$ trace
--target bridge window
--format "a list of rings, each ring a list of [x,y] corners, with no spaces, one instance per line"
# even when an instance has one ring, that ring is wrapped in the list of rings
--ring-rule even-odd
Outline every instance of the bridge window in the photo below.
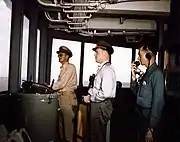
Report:
[[[9,66],[9,62],[10,44],[10,38],[11,20],[11,5],[12,5],[10,1],[6,1],[6,4],[4,0],[0,1],[0,17],[1,21],[0,26],[0,45],[1,43],[0,50],[0,62],[1,60],[0,69],[0,91],[7,91],[8,89],[8,82]]]
[[[130,83],[131,71],[131,65],[132,53],[132,49],[128,48],[113,46],[114,50],[114,54],[112,56],[112,64],[114,67],[116,74],[117,81],[120,81],[122,83],[122,87],[125,88],[126,88],[130,87]]]
[[[80,64],[81,48],[81,42],[72,41],[66,40],[57,39],[53,39],[52,51],[52,55],[51,72],[51,83],[54,78],[56,81],[60,72],[60,68],[61,64],[59,62],[58,57],[56,51],[58,51],[60,46],[64,45],[65,46],[66,46],[72,51],[73,55],[70,59],[70,63],[73,63],[76,67],[77,74],[78,80],[78,85],[79,83],[79,76]]]
[[[21,74],[21,80],[26,80],[27,78],[27,72],[28,56],[28,45],[29,29],[29,21],[27,17],[25,16],[24,15],[23,28],[23,34],[22,49],[22,59]]]
[[[37,33],[37,51],[36,56],[37,54],[36,59],[36,82],[38,82],[38,73],[39,69],[38,71],[39,65],[39,54],[40,40],[40,31],[38,28]]]
[[[95,44],[89,43],[85,43],[84,55],[84,59],[83,74],[83,86],[88,86],[89,82],[89,76],[96,73],[96,72],[98,65],[95,61],[94,53],[95,52],[91,49],[95,47]]]

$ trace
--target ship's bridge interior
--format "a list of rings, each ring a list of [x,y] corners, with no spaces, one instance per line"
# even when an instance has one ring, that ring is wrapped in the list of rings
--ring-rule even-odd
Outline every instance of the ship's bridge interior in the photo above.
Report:
[[[57,135],[57,109],[52,101],[42,104],[43,98],[29,98],[35,101],[26,103],[22,103],[22,99],[24,89],[22,85],[25,82],[36,84],[40,89],[32,93],[36,94],[46,89],[47,84],[52,84],[53,79],[57,80],[60,66],[56,52],[60,46],[64,45],[70,48],[73,52],[73,56],[70,62],[74,63],[76,67],[78,76],[78,87],[75,93],[79,99],[83,95],[87,94],[89,78],[96,70],[97,65],[94,60],[94,54],[92,49],[99,40],[104,40],[113,46],[115,52],[112,58],[112,64],[114,64],[117,76],[117,87],[115,109],[110,127],[108,133],[109,141],[114,142],[118,141],[129,142],[136,142],[136,133],[134,129],[135,121],[133,111],[135,104],[135,99],[130,89],[131,73],[130,69],[132,61],[137,60],[138,54],[138,43],[144,40],[156,47],[158,50],[156,61],[164,73],[165,77],[170,79],[166,81],[166,99],[167,103],[164,124],[164,141],[172,142],[179,138],[180,126],[179,92],[180,90],[179,85],[180,81],[179,77],[179,60],[180,31],[179,24],[180,12],[178,6],[179,2],[175,0],[78,0],[0,0],[0,16],[1,22],[0,27],[1,55],[0,76],[0,126],[3,126],[0,136],[4,134],[8,135],[14,131],[22,128],[26,129],[32,141],[36,142],[56,141]],[[75,141],[82,141],[84,134],[84,125],[80,127],[78,123],[85,123],[88,119],[86,115],[86,110],[82,116],[85,120],[82,122],[76,116],[76,127],[79,128],[75,133]],[[24,117],[23,113],[26,107],[30,110],[28,116]],[[32,118],[32,123],[26,124],[27,117]],[[47,99],[48,94],[41,95]],[[85,104],[83,109],[87,109]],[[79,104],[83,103],[79,100]],[[37,110],[36,114],[34,110]]]

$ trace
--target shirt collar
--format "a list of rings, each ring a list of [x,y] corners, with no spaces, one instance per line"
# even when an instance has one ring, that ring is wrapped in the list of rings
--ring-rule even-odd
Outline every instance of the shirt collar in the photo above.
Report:
[[[60,67],[61,69],[64,68],[64,69],[68,66],[69,62],[67,62]]]
[[[98,68],[100,68],[105,64],[110,61],[105,61],[101,63],[98,65]]]
[[[148,72],[150,72],[157,66],[155,62],[148,68]]]

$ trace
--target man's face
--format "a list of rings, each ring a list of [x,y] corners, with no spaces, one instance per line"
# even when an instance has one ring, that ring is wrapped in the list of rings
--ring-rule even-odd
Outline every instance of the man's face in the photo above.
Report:
[[[60,52],[58,55],[59,61],[60,63],[64,63],[67,62],[69,57],[66,53]]]
[[[138,55],[138,60],[140,61],[141,65],[145,65],[147,61],[147,60],[145,56],[146,55],[146,51],[142,49],[144,48],[142,46],[139,50]]]
[[[102,63],[103,59],[104,59],[104,55],[105,53],[103,52],[107,52],[106,51],[100,48],[97,48],[94,55],[95,57],[96,62],[98,63]]]

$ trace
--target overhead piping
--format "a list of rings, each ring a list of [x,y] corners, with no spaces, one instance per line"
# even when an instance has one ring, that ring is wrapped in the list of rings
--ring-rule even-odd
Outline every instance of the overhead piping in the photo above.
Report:
[[[90,6],[95,7],[99,6],[100,3],[96,1],[97,2],[89,3],[91,2],[87,3],[65,3],[61,5],[63,6],[74,6],[78,7],[85,6]]]
[[[70,19],[89,19],[93,16],[92,15],[91,13],[89,16],[79,16],[75,17],[71,16],[73,17],[69,16],[69,14],[67,14],[67,18]]]
[[[49,13],[50,12],[45,12],[45,15],[48,20],[52,22],[61,23],[67,23],[72,21],[63,20],[57,19],[59,20],[53,19],[52,19]]]
[[[85,22],[77,23],[71,22],[66,22],[70,25],[85,25],[87,23]]]
[[[98,11],[96,10],[64,10],[63,8],[63,12],[66,13],[96,13]]]
[[[57,3],[57,1],[54,1],[55,4],[48,4],[39,0],[37,1],[42,5],[46,6],[50,6],[58,8],[61,8],[66,15],[68,19],[72,19],[74,22],[66,20],[62,20],[60,13],[59,11],[58,14],[58,19],[54,19],[50,16],[49,12],[45,12],[45,15],[48,20],[52,22],[61,23],[67,23],[70,30],[76,30],[87,29],[87,26],[83,26],[86,25],[86,20],[91,18],[92,17],[92,13],[94,13],[98,12],[99,8],[99,5],[102,9],[102,4],[107,3],[111,3],[109,4],[116,3],[128,2],[137,1],[144,1],[142,0],[114,0],[104,1],[106,0],[92,1],[92,0],[87,3],[62,3],[62,1],[60,0],[60,3]],[[87,6],[95,8],[93,10],[91,9],[75,9],[73,10],[69,8],[77,7],[81,7],[81,6],[86,8]],[[74,16],[70,17],[68,13],[75,13]],[[113,32],[109,31],[105,34],[111,35],[112,33]],[[97,35],[101,35],[104,33],[93,33]],[[90,13],[89,16],[86,16],[87,13]],[[79,21],[85,20],[85,22],[81,22]],[[81,13],[81,16],[78,15]],[[73,27],[70,25],[74,25]],[[80,19],[81,19],[83,20],[79,20]]]
[[[40,4],[44,6],[58,7],[63,8],[72,8],[74,6],[91,6],[96,7],[94,6],[99,6],[99,4],[108,3],[112,4],[115,3],[120,3],[129,2],[144,1],[153,1],[151,0],[108,0],[110,1],[106,0],[104,0],[100,1],[102,0],[96,1],[91,0],[87,3],[63,3],[61,2],[57,4],[49,3],[48,4],[40,0],[37,0],[39,3]],[[155,1],[160,1],[158,0],[152,0]]]
[[[86,26],[78,27],[73,27],[69,26],[69,29],[74,30],[78,30],[87,29],[87,27]]]
[[[40,1],[42,0],[37,0],[39,4],[43,5],[44,6],[48,6],[58,8],[63,8],[61,9],[66,8],[72,8],[74,6],[63,6],[63,4],[62,3],[58,4],[55,4],[51,3],[53,4],[49,3],[47,5],[47,3]]]

